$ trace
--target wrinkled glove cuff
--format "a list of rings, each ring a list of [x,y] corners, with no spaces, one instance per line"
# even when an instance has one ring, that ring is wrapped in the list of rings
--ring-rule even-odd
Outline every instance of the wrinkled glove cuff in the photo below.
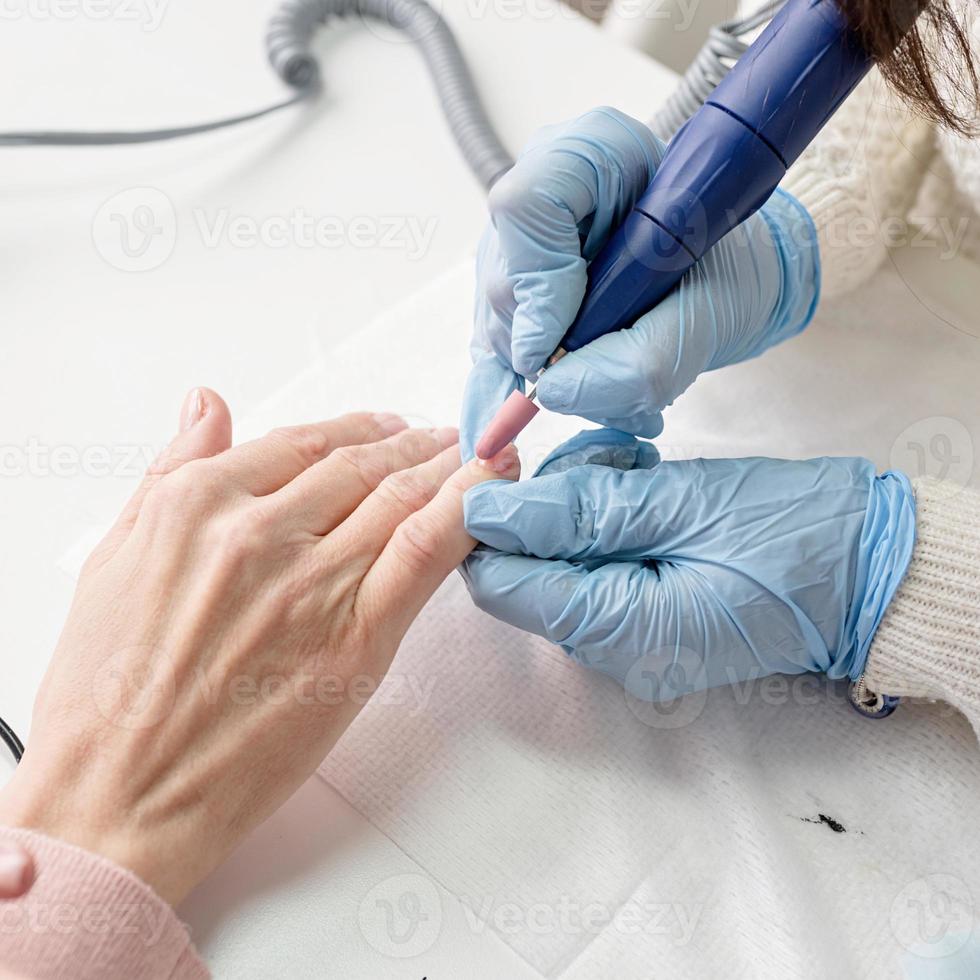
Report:
[[[766,333],[767,347],[794,336],[805,328],[813,317],[819,300],[821,279],[820,258],[816,227],[810,214],[801,202],[783,189],[778,187],[760,213],[767,225],[780,262],[781,282],[779,295],[773,311],[770,328]]]

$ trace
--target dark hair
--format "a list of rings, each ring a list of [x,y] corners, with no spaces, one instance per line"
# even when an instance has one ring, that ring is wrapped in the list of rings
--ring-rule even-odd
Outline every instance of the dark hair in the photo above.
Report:
[[[926,3],[914,0],[838,0],[851,25],[858,31],[867,50],[878,63],[883,76],[910,107],[941,126],[968,136],[975,135],[977,131],[976,113],[980,106],[980,84],[968,36],[950,0],[932,0]],[[905,33],[905,27],[918,9],[922,11],[911,30]]]

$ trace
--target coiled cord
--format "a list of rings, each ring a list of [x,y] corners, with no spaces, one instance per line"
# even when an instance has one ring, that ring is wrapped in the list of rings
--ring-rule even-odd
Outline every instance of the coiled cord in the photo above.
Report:
[[[303,90],[319,85],[319,64],[310,51],[310,43],[317,28],[331,18],[364,17],[385,22],[401,31],[416,44],[428,67],[450,129],[466,161],[483,186],[489,189],[498,177],[513,165],[513,160],[499,139],[484,110],[461,52],[447,24],[425,0],[288,0],[271,21],[267,37],[268,57],[275,71],[289,85]]]
[[[735,63],[748,48],[751,42],[741,40],[743,36],[767,23],[784,4],[786,0],[769,0],[758,11],[742,19],[736,19],[714,26],[710,29],[708,38],[682,77],[677,88],[650,121],[650,128],[666,143],[703,104]]]
[[[320,67],[310,48],[314,31],[330,19],[355,16],[383,21],[406,34],[419,47],[433,78],[446,119],[465,160],[486,189],[513,163],[485,113],[457,43],[444,19],[423,0],[288,0],[271,20],[267,35],[267,49],[270,62],[281,79],[297,93],[290,98],[262,109],[200,124],[148,130],[122,131],[68,131],[48,130],[0,132],[0,146],[83,146],[137,144],[190,136],[241,124],[292,106],[316,94],[320,88]]]
[[[316,30],[333,18],[359,17],[381,21],[403,32],[418,47],[427,64],[448,125],[468,165],[486,190],[514,163],[488,119],[456,40],[444,19],[424,0],[287,0],[270,21],[266,39],[269,62],[284,83],[296,92],[291,98],[262,109],[200,124],[150,130],[122,131],[39,131],[0,132],[0,146],[49,145],[93,146],[145,143],[201,134],[251,121],[294,105],[320,91],[321,76],[320,65],[310,48]],[[707,40],[675,90],[649,123],[656,134],[666,142],[695,113],[750,44],[741,37],[766,23],[786,0],[770,0],[751,16],[711,27]]]

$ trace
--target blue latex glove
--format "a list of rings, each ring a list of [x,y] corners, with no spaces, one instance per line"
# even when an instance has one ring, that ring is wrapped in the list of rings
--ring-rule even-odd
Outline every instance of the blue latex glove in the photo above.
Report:
[[[534,377],[561,340],[576,314],[586,287],[586,266],[625,217],[655,172],[665,147],[644,125],[613,109],[601,108],[568,123],[543,129],[489,193],[490,222],[478,251],[475,329],[471,349],[475,367],[465,395],[460,442],[466,458],[501,401],[526,378]],[[627,330],[607,335],[563,359],[546,373],[537,389],[542,407],[652,438],[662,430],[661,410],[687,388],[701,372],[750,358],[801,330],[811,318],[819,292],[819,264],[816,233],[808,212],[793,198],[779,190],[762,209],[714,246],[669,296]]]
[[[532,479],[512,485],[496,480],[471,489],[464,500],[466,529],[485,546],[472,553],[462,572],[477,605],[502,620],[560,644],[574,658],[619,680],[637,697],[658,701],[706,687],[743,681],[774,673],[824,672],[835,678],[860,677],[875,630],[909,563],[914,541],[914,497],[907,477],[895,472],[877,476],[872,462],[854,457],[793,461],[757,458],[657,462],[655,450],[625,434],[608,431],[581,433],[553,453]]]

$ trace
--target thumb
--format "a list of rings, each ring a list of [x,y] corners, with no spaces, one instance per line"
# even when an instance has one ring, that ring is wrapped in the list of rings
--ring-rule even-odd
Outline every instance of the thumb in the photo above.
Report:
[[[191,460],[209,458],[231,447],[232,427],[230,412],[224,400],[215,392],[207,388],[195,388],[187,394],[181,408],[178,434],[151,464],[139,486],[124,508],[114,525],[93,553],[92,558],[99,563],[109,560],[132,530],[147,494],[162,478]]]

